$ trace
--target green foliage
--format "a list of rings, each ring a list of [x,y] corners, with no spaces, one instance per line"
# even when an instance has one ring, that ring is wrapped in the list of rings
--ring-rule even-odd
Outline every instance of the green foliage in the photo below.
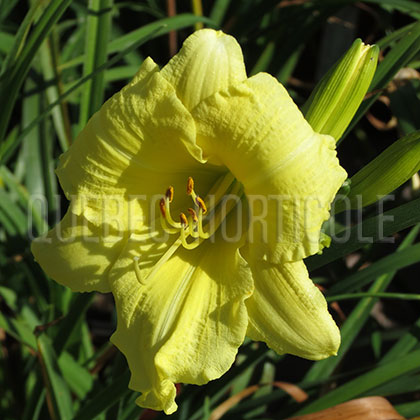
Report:
[[[356,209],[362,205],[364,207],[377,201],[379,197],[386,196],[412,177],[416,173],[420,170],[420,131],[416,131],[402,138],[395,142],[377,157],[363,168],[350,179],[351,183],[351,189],[347,198],[350,200],[351,208]],[[336,206],[336,211],[340,210]]]
[[[145,57],[151,55],[162,65],[169,59],[168,32],[176,31],[179,43],[200,23],[233,34],[242,45],[249,74],[267,70],[284,83],[297,103],[302,107],[321,78],[323,87],[332,73],[327,73],[358,37],[381,48],[380,59],[367,96],[358,109],[338,148],[339,160],[353,177],[346,201],[352,203],[357,194],[368,197],[363,209],[344,213],[346,198],[335,203],[336,214],[324,227],[332,241],[323,254],[306,259],[313,278],[324,286],[329,303],[338,300],[346,320],[331,310],[341,325],[342,343],[338,356],[314,363],[275,354],[262,345],[248,342],[242,346],[236,364],[221,378],[202,387],[182,385],[178,397],[179,409],[172,418],[194,420],[207,418],[224,400],[256,383],[261,389],[231,407],[222,419],[277,419],[319,410],[350,399],[368,395],[385,395],[403,416],[413,416],[419,413],[420,347],[420,321],[418,272],[420,257],[419,141],[420,69],[420,7],[417,1],[367,0],[362,8],[356,0],[315,0],[300,2],[218,0],[204,5],[203,16],[195,16],[190,2],[178,2],[177,15],[168,17],[164,1],[60,0],[0,0],[0,95],[2,102],[0,121],[0,412],[1,420],[72,419],[130,420],[146,414],[134,402],[137,395],[127,387],[130,376],[125,360],[107,340],[115,328],[115,312],[107,297],[90,294],[73,294],[46,277],[29,252],[30,241],[57,223],[66,209],[54,171],[59,155],[69,147],[82,127],[103,102],[130,80]],[[306,391],[309,399],[299,404],[284,391],[272,385],[273,381],[293,382]],[[380,132],[369,123],[374,115],[381,120],[396,116],[396,125]],[[378,194],[394,193],[392,201],[374,203]],[[385,110],[376,100],[385,95],[389,105]],[[334,130],[334,119],[343,111],[336,109],[334,118],[327,123]],[[401,76],[400,69],[411,69],[410,76]],[[328,98],[322,98],[326,107],[331,103]]]

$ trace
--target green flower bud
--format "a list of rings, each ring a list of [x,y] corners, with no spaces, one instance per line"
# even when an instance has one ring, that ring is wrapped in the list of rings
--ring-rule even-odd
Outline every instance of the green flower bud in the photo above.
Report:
[[[376,69],[379,51],[379,47],[366,45],[358,38],[346,53],[327,73],[317,85],[303,108],[304,113],[307,120],[316,132],[330,135],[338,140],[350,123],[365,95],[368,90]]]

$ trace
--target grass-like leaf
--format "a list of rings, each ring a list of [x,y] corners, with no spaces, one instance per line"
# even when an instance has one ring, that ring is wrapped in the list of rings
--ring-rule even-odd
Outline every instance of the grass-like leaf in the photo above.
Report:
[[[72,0],[52,0],[43,11],[38,21],[35,25],[24,45],[13,49],[9,54],[10,59],[6,61],[5,69],[0,80],[0,97],[9,97],[3,106],[3,111],[0,115],[0,141],[2,141],[6,132],[18,92],[24,80],[30,69],[31,63],[40,46],[52,29],[54,25],[62,15],[70,4]],[[33,6],[30,10],[25,21],[25,26],[22,25],[22,41],[24,40],[33,18],[36,11],[36,6]],[[40,5],[40,1],[33,4]]]
[[[94,0],[90,2],[90,13],[87,18],[86,41],[84,68],[83,75],[85,76],[93,73],[96,69],[104,64],[107,60],[107,51],[108,47],[111,22],[111,15],[113,0]],[[104,73],[103,72],[96,72],[88,81],[82,93],[80,105],[79,126],[84,127],[89,119],[99,108],[103,102],[104,90]]]

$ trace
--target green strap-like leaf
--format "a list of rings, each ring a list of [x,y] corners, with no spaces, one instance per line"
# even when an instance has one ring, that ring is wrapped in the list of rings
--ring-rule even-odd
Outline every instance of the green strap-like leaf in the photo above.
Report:
[[[113,0],[89,0],[89,9],[94,13],[89,14],[87,19],[86,40],[85,56],[83,74],[85,76],[92,73],[107,61],[107,53],[111,23],[111,13]],[[99,109],[103,102],[104,94],[104,71],[96,73],[86,84],[81,97],[79,120],[79,127],[83,128],[86,124],[89,118]]]
[[[420,369],[420,350],[416,350],[405,356],[386,364],[377,367],[349,382],[337,388],[309,404],[299,411],[294,415],[301,415],[315,412],[352,399],[362,395],[366,392],[381,384],[403,375]]]
[[[332,295],[352,292],[365,286],[381,275],[389,273],[420,262],[420,243],[403,248],[399,247],[397,252],[389,255],[373,263],[367,267],[341,280],[332,286],[328,291],[328,295]]]
[[[420,131],[416,131],[398,140],[365,166],[351,178],[350,193],[343,200],[336,203],[334,212],[338,213],[346,209],[357,209],[371,204],[377,201],[393,191],[413,176],[416,172],[420,170]]]
[[[2,141],[5,135],[13,108],[20,88],[28,73],[33,59],[44,39],[48,36],[54,25],[62,15],[70,4],[72,0],[51,0],[41,15],[40,19],[35,25],[21,51],[18,55],[15,50],[10,52],[17,58],[11,61],[10,65],[6,69],[0,80],[0,98],[8,98],[3,104],[2,113],[0,113],[0,141]],[[28,14],[33,13],[32,7]],[[28,21],[28,30],[30,23]]]
[[[382,267],[386,266],[386,273],[378,277],[378,273],[371,269],[367,274],[371,276],[375,281],[369,289],[368,293],[372,293],[376,296],[365,296],[360,300],[346,320],[341,328],[341,334],[342,340],[337,357],[325,359],[314,363],[305,376],[305,381],[311,382],[324,380],[328,378],[341,361],[351,346],[366,322],[374,305],[377,301],[378,294],[386,290],[396,273],[396,271],[399,267],[383,264],[382,259],[378,262],[373,264],[371,267],[377,265]],[[400,245],[395,255],[398,256],[404,253],[407,249],[414,248],[412,245],[420,229],[420,224],[413,228]],[[335,293],[335,290],[345,290],[339,281],[334,287],[330,289],[329,294]],[[347,287],[354,284],[350,276],[350,281],[346,282]],[[362,273],[366,270],[362,270],[354,275]],[[420,254],[415,256],[420,258]],[[416,250],[418,253],[418,246]]]
[[[90,293],[81,293],[76,295],[75,299],[74,299],[69,312],[64,319],[60,324],[58,332],[54,340],[54,346],[55,352],[59,355],[64,351],[68,344],[71,338],[72,334],[77,328],[84,319],[85,314],[88,308],[92,302],[94,294]],[[61,331],[65,331],[66,333],[62,335]]]
[[[44,381],[47,391],[47,397],[50,403],[49,406],[50,414],[53,420],[73,420],[73,407],[69,388],[63,378],[62,373],[59,367],[56,356],[49,337],[42,333],[37,339],[38,352]]]
[[[332,242],[330,248],[324,249],[323,254],[310,257],[305,261],[310,271],[313,270],[359,249],[369,243],[373,243],[411,226],[420,223],[420,198],[419,198],[371,218],[353,227],[345,229],[332,238]]]
[[[385,355],[381,360],[380,363],[387,363],[409,353],[414,348],[419,345],[420,341],[420,317],[412,326],[409,331],[400,338],[394,345]]]
[[[128,388],[128,384],[130,376],[129,370],[128,369],[115,379],[105,388],[101,391],[94,394],[96,395],[84,405],[81,408],[77,413],[74,418],[78,420],[94,420],[94,419],[113,405],[126,395],[131,392]]]

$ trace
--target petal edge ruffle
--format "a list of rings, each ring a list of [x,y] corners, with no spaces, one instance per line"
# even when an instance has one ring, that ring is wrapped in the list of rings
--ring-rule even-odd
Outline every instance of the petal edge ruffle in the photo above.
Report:
[[[261,73],[222,92],[218,92],[199,104],[192,113],[197,126],[197,142],[210,162],[225,165],[244,186],[250,209],[249,244],[251,257],[256,260],[263,259],[274,262],[300,260],[319,251],[319,235],[322,223],[329,217],[330,204],[346,177],[346,172],[340,166],[336,156],[334,139],[314,132],[284,88],[278,81],[268,74]]]

